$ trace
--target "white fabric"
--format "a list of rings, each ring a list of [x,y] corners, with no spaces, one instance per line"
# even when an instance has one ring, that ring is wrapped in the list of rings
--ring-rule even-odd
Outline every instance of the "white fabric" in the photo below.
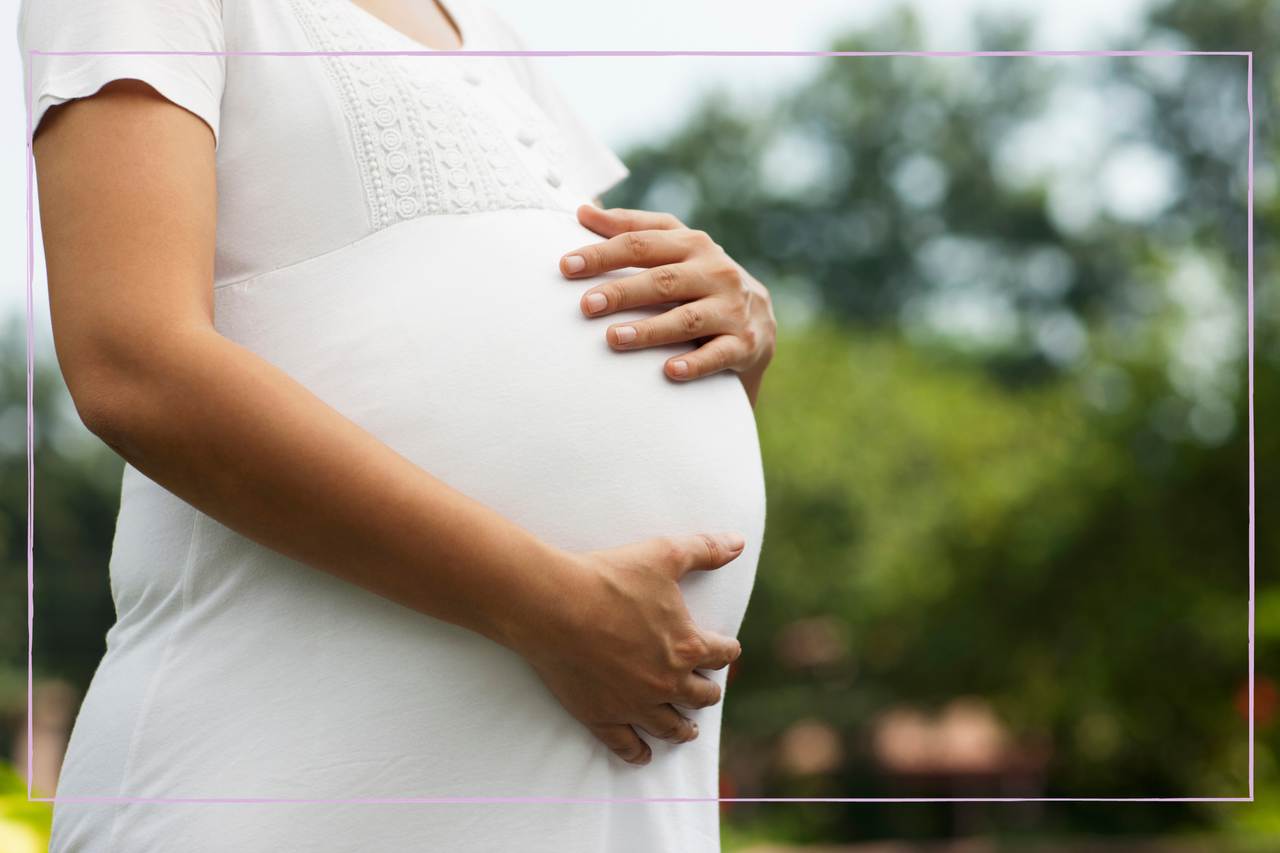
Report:
[[[214,315],[219,332],[267,359],[416,464],[558,547],[581,553],[661,535],[737,530],[747,539],[743,555],[719,571],[690,573],[681,585],[691,614],[706,629],[736,635],[752,586],[765,523],[764,483],[753,414],[741,383],[730,371],[681,384],[665,378],[662,363],[691,343],[615,353],[604,340],[609,323],[659,314],[660,305],[589,320],[577,306],[585,288],[636,269],[570,282],[557,271],[562,253],[603,239],[577,223],[574,210],[627,175],[625,167],[574,113],[533,57],[419,56],[206,56],[35,57],[33,123],[53,104],[91,94],[111,79],[138,78],[205,120],[216,134],[219,196]],[[692,744],[670,745],[647,736],[655,757],[645,768],[625,764],[564,710],[522,658],[472,632],[409,610],[240,537],[127,466],[110,570],[118,620],[72,733],[58,798],[331,799],[454,797],[716,798],[721,705],[689,712],[702,733]],[[717,803],[407,804],[363,803],[63,803],[55,807],[52,852],[402,850],[708,853],[719,849]],[[19,46],[42,50],[403,51],[423,48],[346,0],[26,0],[19,21]],[[508,22],[479,0],[446,0],[466,50],[527,50]]]

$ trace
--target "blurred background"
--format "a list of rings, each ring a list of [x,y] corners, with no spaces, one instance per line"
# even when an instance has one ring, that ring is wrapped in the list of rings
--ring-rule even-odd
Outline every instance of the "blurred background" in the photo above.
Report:
[[[1248,796],[1248,118],[1246,57],[542,58],[580,111],[627,163],[632,176],[604,197],[605,205],[664,210],[707,232],[772,291],[780,341],[756,407],[768,492],[766,541],[725,704],[721,796],[746,798],[931,797],[1179,798]],[[843,6],[797,1],[782,12],[759,3],[666,6],[665,30],[615,29],[619,16],[569,0],[539,5],[493,0],[537,49],[940,50],[1114,49],[1254,51],[1254,353],[1257,525],[1255,803],[724,803],[725,851],[1259,851],[1280,849],[1280,729],[1274,727],[1280,666],[1280,514],[1276,511],[1280,370],[1276,100],[1280,92],[1280,3],[1255,0],[1084,3],[1055,10],[1014,2]],[[37,793],[52,793],[65,738],[114,620],[107,570],[123,463],[79,424],[52,354],[37,234],[35,420],[35,773]],[[26,802],[26,542],[25,171],[6,165],[4,298],[12,313],[0,347],[0,745],[18,773],[0,781],[0,851],[39,849],[48,808]],[[20,65],[5,65],[10,159],[25,164]],[[584,61],[610,73],[581,74]]]

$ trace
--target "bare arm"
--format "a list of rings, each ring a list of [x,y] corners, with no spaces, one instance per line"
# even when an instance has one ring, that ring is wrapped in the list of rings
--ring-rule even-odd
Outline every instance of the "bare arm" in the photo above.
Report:
[[[716,568],[738,554],[707,537],[664,537],[581,556],[560,550],[425,472],[338,412],[283,371],[215,331],[213,275],[217,204],[213,136],[207,124],[138,81],[124,79],[48,112],[34,139],[55,345],[68,386],[83,422],[135,468],[191,505],[257,543],[423,613],[475,631],[528,658],[564,706],[628,762],[643,763],[648,752],[630,725],[679,743],[697,734],[670,703],[698,709],[719,700],[719,687],[692,669],[725,667],[738,646],[734,640],[701,632],[684,611],[677,582],[687,570]]]
[[[86,425],[138,470],[213,518],[266,546],[412,608],[509,644],[504,617],[564,582],[563,564],[543,541],[413,465],[264,359],[215,333],[213,322],[213,254],[216,220],[216,187],[212,133],[202,121],[132,80],[104,86],[105,95],[70,103],[42,127],[34,142],[57,354],[73,398]]]

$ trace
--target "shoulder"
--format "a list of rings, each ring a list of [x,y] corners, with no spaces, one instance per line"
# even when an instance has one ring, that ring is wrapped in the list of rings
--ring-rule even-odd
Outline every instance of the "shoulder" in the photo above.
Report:
[[[221,32],[224,0],[66,0],[22,0],[18,17],[18,40],[24,48],[53,51],[76,49],[64,45],[82,45],[81,50],[136,50],[152,48],[158,44],[177,50],[189,49],[188,42],[211,39]],[[177,46],[170,47],[167,43],[172,37]]]
[[[205,119],[217,138],[219,113],[225,81],[225,33],[223,27],[223,0],[23,0],[18,17],[18,43],[23,56],[23,83],[33,132],[49,108],[74,99],[91,96],[112,81],[130,79],[146,82],[167,99]],[[38,57],[28,51],[42,52]]]

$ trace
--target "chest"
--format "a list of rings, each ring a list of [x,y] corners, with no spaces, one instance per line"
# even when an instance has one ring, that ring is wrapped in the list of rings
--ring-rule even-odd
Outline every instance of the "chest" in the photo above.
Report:
[[[442,51],[460,50],[463,44],[463,35],[447,11],[435,0],[348,0],[415,42],[433,50]]]
[[[432,51],[347,0],[226,0],[224,15],[228,52],[278,55],[228,56],[219,153],[219,254],[214,270],[220,281],[238,279],[334,250],[385,228],[424,216],[461,215],[519,208],[571,212],[591,199],[574,176],[575,155],[565,134],[538,104],[523,77],[520,57],[467,55]],[[510,50],[474,16],[466,18],[467,50]]]

